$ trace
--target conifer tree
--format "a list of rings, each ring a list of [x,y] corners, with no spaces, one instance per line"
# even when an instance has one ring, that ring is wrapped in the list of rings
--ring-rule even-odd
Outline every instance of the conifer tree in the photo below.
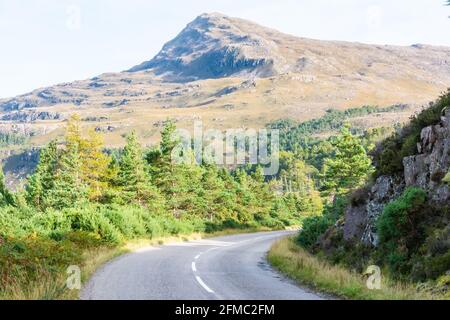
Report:
[[[176,127],[170,120],[165,126],[161,132],[160,155],[158,155],[156,164],[153,166],[155,174],[155,181],[156,185],[166,197],[168,207],[174,216],[178,218],[184,213],[196,212],[196,208],[203,206],[198,196],[201,191],[201,183],[202,171],[200,167],[194,165],[194,159],[192,154],[184,155],[187,159],[192,159],[187,163],[179,164],[172,160],[172,153],[174,149],[178,144],[179,140],[175,134]],[[153,151],[153,159],[156,154]]]
[[[35,171],[29,178],[26,187],[26,198],[28,203],[39,209],[43,209],[46,205],[47,193],[54,187],[57,163],[58,161],[58,153],[56,141],[51,141],[47,146],[40,151],[39,162]]]
[[[48,193],[48,201],[51,207],[59,209],[70,207],[73,207],[87,198],[87,187],[83,182],[81,176],[81,167],[82,165],[79,150],[77,144],[68,141],[65,150],[62,151],[58,163],[53,187]]]
[[[135,202],[141,205],[146,205],[150,204],[155,205],[159,205],[162,200],[156,189],[151,185],[149,176],[146,170],[141,146],[138,141],[136,133],[134,131],[127,136],[127,142],[122,154],[119,164],[119,170],[117,176],[118,184],[125,200],[131,202]]]
[[[0,206],[13,205],[14,205],[14,196],[9,190],[6,186],[5,182],[5,178],[3,170],[3,169],[0,165]]]
[[[106,191],[111,174],[113,173],[110,169],[111,157],[107,155],[103,152],[104,143],[101,135],[93,130],[89,130],[88,138],[81,140],[80,147],[80,154],[82,163],[81,170],[82,179],[87,185],[90,200],[99,201]]]
[[[345,193],[351,188],[356,188],[362,185],[373,170],[371,161],[359,139],[351,133],[348,126],[346,126],[341,130],[341,134],[332,142],[335,149],[335,153],[334,157],[326,159],[324,165],[324,177],[325,181],[324,185],[327,190],[340,194]]]

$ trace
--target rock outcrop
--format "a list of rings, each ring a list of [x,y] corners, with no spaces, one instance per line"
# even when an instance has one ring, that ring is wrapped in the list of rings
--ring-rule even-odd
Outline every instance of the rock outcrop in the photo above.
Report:
[[[229,17],[215,12],[214,14],[204,14],[198,17],[192,22],[174,39],[166,44],[156,57],[128,70],[133,72],[151,69],[158,75],[163,75],[167,80],[176,81],[187,81],[210,78],[218,78],[236,75],[250,75],[265,77],[278,74],[285,60],[278,52],[278,45],[273,41],[258,35],[255,28],[251,29],[251,25],[244,20]]]
[[[2,115],[0,119],[3,121],[12,121],[22,123],[27,123],[34,122],[38,120],[62,120],[63,116],[58,112],[38,111],[29,111],[25,112],[23,111],[13,112]]]
[[[378,238],[375,222],[387,204],[398,197],[407,187],[419,187],[428,192],[429,201],[444,204],[450,204],[450,189],[448,184],[443,180],[449,171],[450,163],[450,109],[446,108],[439,124],[426,127],[421,131],[420,141],[418,145],[418,154],[403,159],[404,173],[398,177],[382,176],[378,178],[363,200],[353,204],[346,209],[345,216],[345,221],[342,227],[344,239],[348,241],[355,240],[376,247]]]

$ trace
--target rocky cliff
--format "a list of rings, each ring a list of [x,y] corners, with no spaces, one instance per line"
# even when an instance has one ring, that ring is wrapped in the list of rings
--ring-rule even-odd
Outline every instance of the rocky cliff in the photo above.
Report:
[[[346,241],[356,240],[372,246],[377,246],[378,238],[375,222],[387,204],[400,196],[406,187],[419,187],[427,192],[430,204],[444,207],[450,205],[450,188],[444,178],[449,171],[450,163],[450,108],[444,108],[440,123],[423,128],[417,146],[417,154],[403,158],[404,173],[396,176],[379,176],[366,195],[356,200],[346,209],[344,222],[338,225],[343,231],[343,236]]]

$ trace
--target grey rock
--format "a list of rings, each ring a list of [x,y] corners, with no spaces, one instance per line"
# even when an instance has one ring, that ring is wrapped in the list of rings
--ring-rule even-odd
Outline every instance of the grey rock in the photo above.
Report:
[[[365,204],[355,205],[349,206],[346,210],[345,217],[345,221],[342,228],[345,240],[358,239],[363,243],[374,246],[378,245],[378,237],[376,227],[376,222],[386,205],[400,196],[406,187],[420,187],[428,193],[430,201],[442,204],[450,204],[450,190],[448,185],[442,181],[449,171],[450,163],[450,110],[445,110],[440,123],[436,125],[423,128],[418,145],[418,154],[403,158],[404,171],[402,176],[395,177],[389,176],[382,176],[377,179],[373,185],[368,195],[368,199]]]
[[[166,44],[155,58],[130,69],[129,72],[134,72],[151,69],[158,75],[162,75],[167,81],[184,82],[201,79],[228,77],[245,74],[251,74],[262,77],[267,77],[278,73],[275,65],[281,65],[284,60],[277,52],[277,44],[273,41],[267,40],[261,37],[243,32],[239,26],[236,18],[232,21],[229,17],[219,14],[203,14],[191,23],[174,39]]]
[[[231,94],[240,90],[255,88],[257,85],[256,81],[253,79],[249,80],[247,80],[236,86],[232,86],[226,87],[220,90],[214,94],[214,96],[219,97],[220,97]]]
[[[129,101],[128,99],[121,99],[123,100],[111,101],[103,103],[103,106],[110,108],[112,108],[126,105],[130,102]]]
[[[345,240],[347,241],[355,239],[358,240],[362,238],[365,228],[366,223],[367,225],[367,216],[366,205],[362,205],[355,207],[351,206],[347,208],[345,215],[345,223],[343,227],[343,235]]]
[[[105,126],[97,126],[95,129],[96,132],[104,132],[102,133],[112,132],[116,131],[118,128],[117,126],[107,125]]]
[[[1,116],[1,120],[6,121],[13,121],[23,123],[27,123],[34,122],[38,120],[60,120],[64,117],[59,113],[55,112],[41,111],[31,111],[27,112],[21,111],[16,111],[18,112],[13,112],[5,114]]]

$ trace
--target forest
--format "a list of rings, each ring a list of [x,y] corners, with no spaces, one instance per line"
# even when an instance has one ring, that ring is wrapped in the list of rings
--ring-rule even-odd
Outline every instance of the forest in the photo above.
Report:
[[[133,239],[154,239],[168,236],[215,232],[228,229],[270,230],[298,224],[304,216],[320,214],[323,204],[312,179],[305,171],[305,165],[301,160],[289,159],[278,180],[266,181],[262,168],[257,167],[250,171],[245,168],[225,168],[210,164],[177,164],[172,161],[171,152],[178,142],[175,134],[176,126],[169,121],[161,132],[161,144],[156,147],[143,149],[136,134],[132,132],[127,136],[125,147],[117,152],[106,152],[101,134],[92,129],[83,134],[79,117],[75,115],[68,121],[65,136],[62,141],[52,141],[41,150],[38,166],[23,187],[16,192],[12,192],[6,187],[3,174],[0,178],[0,280],[1,293],[7,296],[13,292],[23,292],[25,288],[39,287],[44,279],[50,280],[65,272],[66,266],[83,263],[82,253],[88,249],[105,246],[117,246]],[[57,296],[62,287],[54,287],[46,295]]]

